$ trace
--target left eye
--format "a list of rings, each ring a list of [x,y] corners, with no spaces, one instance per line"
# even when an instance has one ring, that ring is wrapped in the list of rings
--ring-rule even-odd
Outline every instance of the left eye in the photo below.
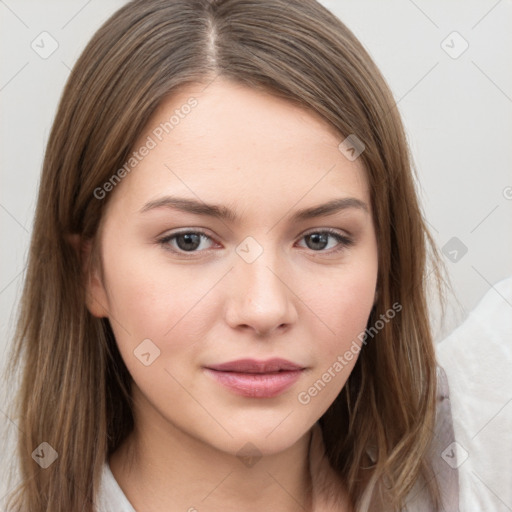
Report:
[[[319,231],[311,232],[303,236],[302,239],[306,240],[306,246],[316,252],[329,252],[324,249],[331,249],[334,247],[334,252],[335,252],[349,246],[353,243],[351,239],[335,231],[325,230],[327,231]],[[334,244],[329,244],[329,239],[334,240]],[[339,247],[335,248],[337,244]]]

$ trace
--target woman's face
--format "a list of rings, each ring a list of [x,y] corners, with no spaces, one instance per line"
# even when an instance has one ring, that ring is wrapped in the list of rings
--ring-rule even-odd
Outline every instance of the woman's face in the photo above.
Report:
[[[121,354],[134,381],[133,392],[139,429],[148,421],[159,423],[160,432],[180,431],[224,452],[236,454],[246,443],[252,443],[262,455],[284,450],[300,439],[329,407],[344,385],[356,361],[361,338],[374,302],[377,276],[378,254],[365,171],[359,158],[348,158],[338,148],[343,138],[317,116],[276,97],[218,78],[210,86],[189,85],[162,104],[135,146],[131,164],[97,192],[98,198],[111,193],[100,233],[103,281],[96,275],[89,286],[89,309],[95,315],[109,317]],[[249,367],[230,363],[242,360],[253,360]],[[263,364],[277,358],[284,361]]]

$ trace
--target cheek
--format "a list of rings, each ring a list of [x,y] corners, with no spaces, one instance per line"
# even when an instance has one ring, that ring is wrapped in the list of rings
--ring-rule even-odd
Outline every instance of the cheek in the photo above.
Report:
[[[207,333],[210,326],[210,319],[218,315],[211,291],[219,278],[216,272],[202,272],[200,277],[192,265],[163,265],[149,264],[144,256],[133,251],[133,258],[126,255],[108,260],[109,264],[105,264],[105,280],[108,284],[107,292],[112,326],[122,353],[132,351],[144,340],[150,338],[160,349],[177,357],[185,347],[190,348]]]
[[[315,314],[324,321],[325,333],[323,339],[330,339],[333,346],[345,342],[366,328],[366,324],[375,299],[375,290],[377,275],[377,266],[362,266],[354,266],[340,271],[337,275],[323,281],[320,287],[309,294],[308,305]]]
[[[360,353],[363,337],[374,301],[377,275],[377,266],[372,262],[359,265],[353,265],[339,272],[335,277],[321,282],[321,287],[314,288],[305,301],[308,307],[303,313],[310,316],[310,337],[316,341],[311,347],[311,355],[317,363],[315,372],[309,381],[313,382],[320,379],[325,383],[329,382],[320,400],[327,403],[333,400],[342,388],[355,364]],[[314,313],[313,317],[308,310]]]
[[[333,297],[330,303],[329,315],[332,320],[333,328],[337,335],[346,340],[348,334],[354,335],[365,329],[368,318],[374,301],[375,287],[372,281],[365,283],[355,280],[351,282],[347,280],[342,283],[339,288],[332,290]]]

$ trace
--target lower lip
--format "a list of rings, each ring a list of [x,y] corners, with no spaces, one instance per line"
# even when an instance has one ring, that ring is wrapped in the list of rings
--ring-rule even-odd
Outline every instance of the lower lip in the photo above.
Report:
[[[222,371],[218,371],[205,368],[206,373],[210,375],[219,382],[235,393],[242,396],[256,398],[272,398],[282,393],[293,385],[301,376],[303,370],[290,370],[273,373],[260,374],[254,373],[243,373]]]

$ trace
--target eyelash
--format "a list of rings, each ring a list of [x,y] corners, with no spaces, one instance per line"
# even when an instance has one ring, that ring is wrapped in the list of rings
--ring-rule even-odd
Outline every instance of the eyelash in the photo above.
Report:
[[[326,234],[330,235],[340,243],[337,248],[328,250],[310,250],[315,253],[335,254],[345,249],[354,245],[354,240],[346,236],[331,228],[311,231],[301,236],[301,240],[313,234]],[[198,234],[205,238],[213,241],[213,239],[203,231],[199,229],[192,230],[185,230],[165,236],[156,241],[167,250],[185,257],[193,258],[195,254],[200,253],[205,251],[185,251],[178,249],[171,248],[169,244],[170,241],[176,239],[178,236],[188,234]]]

